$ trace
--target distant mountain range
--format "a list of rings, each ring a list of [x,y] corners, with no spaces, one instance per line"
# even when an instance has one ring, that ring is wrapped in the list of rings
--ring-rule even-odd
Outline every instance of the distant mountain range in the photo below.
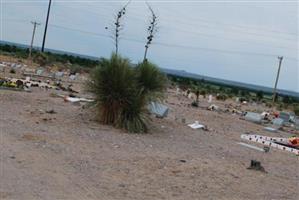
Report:
[[[196,79],[200,80],[204,80],[212,83],[221,84],[229,86],[233,86],[257,91],[262,91],[266,93],[272,93],[273,89],[273,88],[262,86],[251,84],[234,81],[217,78],[210,77],[192,73],[187,72],[183,70],[178,70],[162,68],[160,69],[165,73],[170,75],[174,75],[183,77]],[[52,53],[63,54],[65,54],[85,58],[93,60],[98,60],[99,58],[92,56],[85,55],[69,52],[62,51],[60,50],[46,49],[44,50]],[[299,94],[298,92],[279,89],[277,91],[279,94],[286,95],[294,97],[299,98]],[[13,45],[22,48],[29,48],[29,46],[27,45],[0,40],[0,44],[4,44]],[[40,49],[39,47],[35,47],[35,49]]]
[[[236,87],[248,89],[258,91],[262,91],[266,93],[271,93],[273,92],[273,88],[262,86],[251,84],[244,83],[235,81],[227,80],[216,78],[205,76],[187,72],[183,70],[179,70],[167,69],[163,68],[162,71],[167,74],[174,75],[182,77],[191,78],[199,80],[204,80],[213,83],[215,83],[230,86],[236,86]],[[291,96],[299,98],[299,93],[297,92],[279,89],[277,91],[279,94]]]

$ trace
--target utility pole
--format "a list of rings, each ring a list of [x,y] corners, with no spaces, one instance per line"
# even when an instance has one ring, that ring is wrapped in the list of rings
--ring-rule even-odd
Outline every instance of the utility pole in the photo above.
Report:
[[[51,4],[52,0],[49,0],[48,10],[47,15],[45,27],[43,39],[42,47],[41,51],[44,52],[44,49],[46,37],[48,24],[50,11],[51,7]]]
[[[39,24],[40,26],[40,23],[38,23],[35,21],[36,22],[31,22],[33,25],[33,31],[31,43],[29,53],[29,57],[31,60],[32,54],[32,52],[34,40],[36,28]]]
[[[283,58],[283,56],[280,56],[278,57],[279,61],[279,65],[277,74],[274,88],[273,93],[273,105],[274,105],[276,98],[277,93],[276,95],[278,81],[280,73],[281,65]]]

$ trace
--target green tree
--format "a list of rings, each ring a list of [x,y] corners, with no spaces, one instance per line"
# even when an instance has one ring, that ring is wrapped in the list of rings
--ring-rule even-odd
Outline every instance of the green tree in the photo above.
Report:
[[[200,96],[201,94],[205,99],[207,91],[205,90],[201,90],[200,92]]]
[[[293,110],[295,114],[295,115],[299,116],[299,105],[295,105]]]
[[[282,98],[283,103],[288,104],[292,103],[293,102],[291,97],[287,96],[283,96],[283,100]]]
[[[258,91],[256,94],[256,96],[259,102],[260,101],[262,100],[264,96],[263,91]]]

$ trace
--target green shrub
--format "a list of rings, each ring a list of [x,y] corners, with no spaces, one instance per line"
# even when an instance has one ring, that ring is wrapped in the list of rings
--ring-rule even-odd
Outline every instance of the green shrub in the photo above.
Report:
[[[230,93],[226,96],[228,96],[228,98],[233,98],[234,96],[234,94]]]
[[[10,69],[9,73],[13,74],[17,74],[16,73],[15,69]]]
[[[296,106],[295,105],[293,110],[295,114],[295,115],[299,116],[299,105]]]
[[[278,103],[276,107],[278,109],[276,110],[282,111],[284,108],[284,104],[282,103]]]
[[[201,90],[200,92],[200,96],[201,94],[205,99],[207,92],[206,90]]]
[[[198,101],[193,101],[191,104],[191,106],[196,107],[198,107]]]
[[[216,97],[217,100],[221,100],[224,101],[229,97],[225,94],[218,94]]]
[[[39,52],[39,53],[34,54],[33,59],[34,62],[42,66],[44,66],[49,63],[49,59],[47,55],[47,54]]]
[[[112,125],[116,127],[126,129],[127,131],[136,133],[143,132],[147,132],[148,129],[147,124],[147,113],[148,115],[147,106],[149,101],[153,101],[163,97],[163,92],[165,88],[166,77],[158,70],[156,66],[148,62],[138,64],[136,68],[133,68],[129,60],[121,57],[121,56],[113,54],[110,59],[100,59],[100,65],[91,72],[90,79],[87,83],[87,90],[95,94],[96,98],[96,104],[99,118],[102,123]]]
[[[264,95],[263,91],[259,91],[256,93],[256,97],[258,101],[261,101],[263,99]]]
[[[272,108],[273,105],[272,102],[266,102],[266,107],[271,108]]]
[[[78,64],[74,64],[70,66],[70,74],[82,73],[81,72],[83,71],[81,66],[77,65]]]

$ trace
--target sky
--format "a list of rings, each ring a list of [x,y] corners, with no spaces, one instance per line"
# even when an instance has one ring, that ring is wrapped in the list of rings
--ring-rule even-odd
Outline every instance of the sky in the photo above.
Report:
[[[299,92],[298,37],[298,8],[299,2],[295,0],[285,0],[281,1],[273,0],[232,0],[228,1],[220,0],[201,1],[147,0],[158,17],[158,29],[148,53],[148,59],[163,68],[182,70],[198,74],[270,87],[274,86],[279,61],[277,56],[284,56],[282,64],[278,88]],[[111,34],[116,13],[128,1],[82,0],[52,0],[52,4],[46,43],[46,48],[66,51],[98,57],[109,57],[115,49]],[[0,0],[0,20],[1,24],[0,39],[7,41],[30,45],[33,27],[30,21],[36,21],[42,24],[37,27],[34,45],[41,47],[48,4],[49,0]],[[140,62],[143,58],[145,41],[147,36],[147,28],[149,24],[150,14],[145,1],[132,0],[127,8],[127,12],[121,22],[124,26],[121,35],[119,51],[121,55],[128,58],[134,63]]]

